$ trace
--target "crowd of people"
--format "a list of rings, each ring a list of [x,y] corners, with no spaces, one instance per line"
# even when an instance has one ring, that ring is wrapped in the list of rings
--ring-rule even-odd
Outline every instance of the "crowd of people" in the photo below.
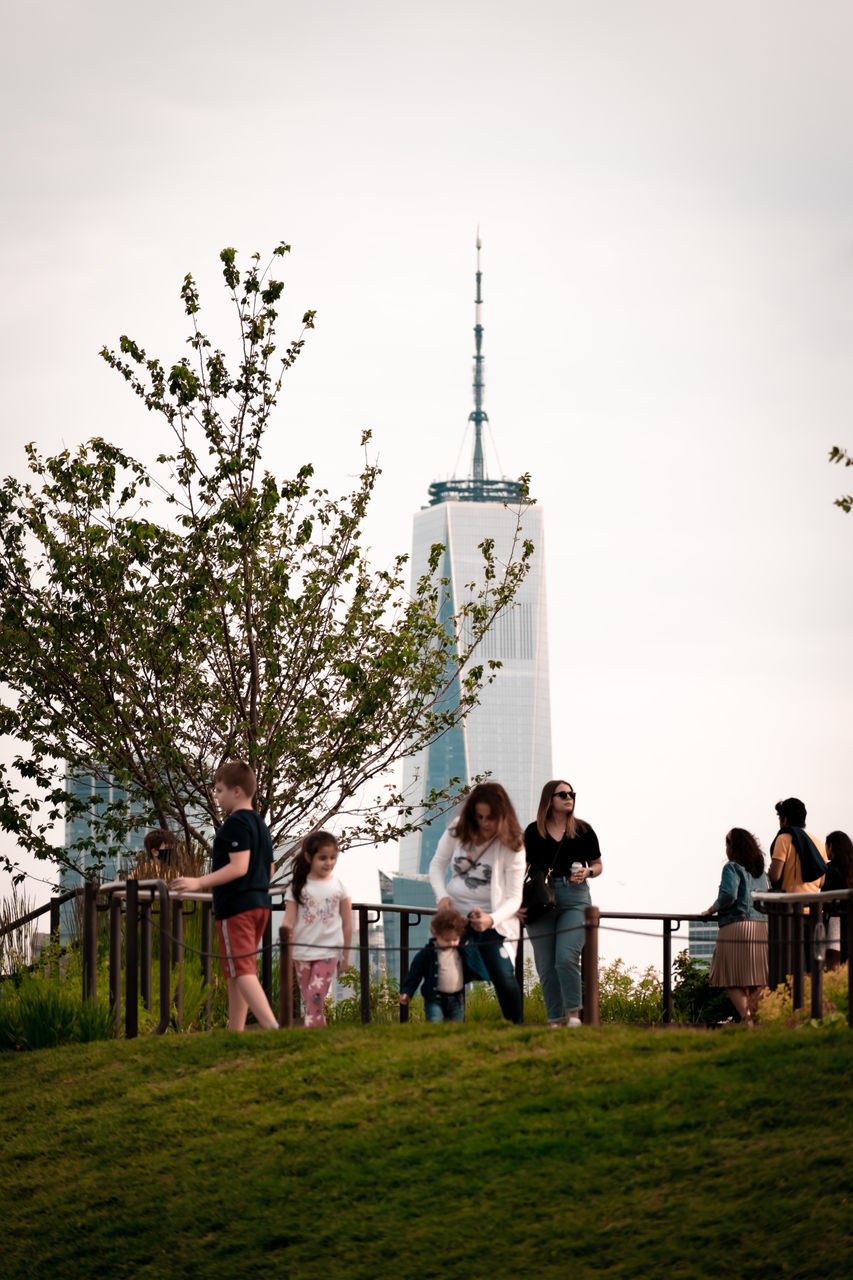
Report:
[[[545,783],[535,820],[522,830],[509,796],[497,781],[475,785],[441,838],[428,871],[437,905],[428,945],[417,953],[401,987],[400,1002],[406,1006],[420,987],[428,1021],[462,1021],[466,983],[487,980],[493,985],[504,1018],[520,1024],[524,1001],[515,973],[516,951],[522,925],[530,937],[549,1027],[580,1027],[582,1008],[581,964],[585,908],[591,901],[589,882],[602,874],[602,856],[595,830],[575,813],[576,793],[570,783],[557,779]],[[775,805],[780,828],[770,848],[768,869],[758,840],[746,829],[734,827],[725,836],[726,859],[716,900],[703,914],[716,916],[720,926],[710,970],[711,985],[726,988],[740,1020],[749,1024],[768,979],[767,910],[753,894],[771,889],[794,894],[853,888],[853,843],[843,831],[833,831],[823,843],[806,829],[806,808],[792,797]],[[212,889],[220,958],[228,987],[230,1030],[243,1030],[249,1008],[262,1027],[278,1025],[257,977],[256,955],[270,912],[269,884],[273,858],[269,830],[251,806],[257,782],[250,767],[236,760],[216,771],[213,790],[226,819],[215,835],[211,872],[199,877],[178,877],[173,886],[179,893]],[[305,1026],[325,1026],[324,1005],[335,974],[347,967],[352,940],[352,898],[336,871],[338,847],[335,835],[323,830],[310,833],[297,854],[286,896],[285,925],[292,929],[295,970],[305,1008]],[[831,967],[841,962],[840,916],[827,913],[827,963]],[[175,843],[166,831],[151,833],[149,855],[167,860]]]

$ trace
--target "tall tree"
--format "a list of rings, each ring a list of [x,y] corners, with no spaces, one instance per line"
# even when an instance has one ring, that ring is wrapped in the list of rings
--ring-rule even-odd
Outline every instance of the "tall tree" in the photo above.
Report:
[[[0,727],[20,748],[11,766],[0,766],[0,824],[37,856],[62,862],[86,849],[105,856],[123,848],[128,833],[149,818],[176,825],[205,847],[218,820],[209,789],[212,771],[227,758],[246,758],[259,774],[258,809],[270,824],[275,845],[284,852],[307,830],[338,818],[350,840],[388,840],[413,826],[411,801],[387,782],[390,767],[464,718],[499,664],[476,661],[477,646],[500,610],[510,607],[533,550],[521,531],[522,501],[512,549],[501,562],[490,537],[481,543],[482,565],[469,597],[454,613],[438,570],[442,547],[433,547],[429,571],[409,590],[405,554],[387,568],[372,567],[360,539],[363,522],[379,474],[367,459],[353,491],[337,498],[314,483],[311,463],[284,480],[263,469],[262,446],[286,374],[301,350],[315,313],[305,313],[301,335],[277,356],[275,325],[283,284],[269,273],[290,247],[281,243],[264,270],[257,254],[241,274],[232,248],[219,255],[239,330],[235,368],[199,327],[200,296],[190,275],[180,291],[191,326],[189,354],[166,366],[127,336],[101,353],[151,411],[164,416],[174,436],[174,448],[149,466],[103,438],[47,459],[28,447],[29,480],[6,479],[0,488],[0,639],[5,665]],[[65,768],[119,783],[129,800],[99,807],[93,833],[69,852],[50,833],[56,819],[89,809],[65,784]],[[448,804],[465,780],[456,779],[428,803]]]

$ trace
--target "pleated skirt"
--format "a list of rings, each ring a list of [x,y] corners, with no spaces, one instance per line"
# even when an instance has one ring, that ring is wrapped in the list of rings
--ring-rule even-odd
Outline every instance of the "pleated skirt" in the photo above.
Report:
[[[720,927],[710,968],[709,981],[712,986],[727,987],[766,986],[768,981],[768,921],[743,920]]]

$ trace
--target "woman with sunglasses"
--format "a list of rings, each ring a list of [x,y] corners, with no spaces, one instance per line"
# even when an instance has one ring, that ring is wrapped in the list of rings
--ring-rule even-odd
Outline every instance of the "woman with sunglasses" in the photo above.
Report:
[[[575,791],[565,781],[551,780],[543,788],[536,820],[526,828],[524,839],[528,868],[531,873],[541,871],[548,875],[556,893],[556,908],[527,925],[544,999],[549,1026],[581,1026],[579,1014],[582,1001],[580,962],[584,939],[584,909],[591,901],[588,880],[602,873],[601,854],[597,837],[591,826],[575,817]]]
[[[469,920],[463,940],[476,945],[495,990],[504,1017],[515,1023],[522,1022],[523,1002],[514,969],[515,952],[520,931],[518,918],[524,875],[524,853],[520,826],[507,792],[500,784],[490,782],[475,786],[468,795],[458,816],[442,837],[429,867],[429,875],[439,910],[450,906]]]

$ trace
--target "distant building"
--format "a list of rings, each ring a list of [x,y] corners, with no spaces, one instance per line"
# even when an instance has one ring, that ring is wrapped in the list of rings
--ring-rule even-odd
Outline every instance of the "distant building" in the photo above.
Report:
[[[104,883],[123,877],[127,869],[133,866],[143,847],[144,827],[126,836],[121,852],[104,858],[96,851],[117,843],[115,836],[105,834],[100,838],[100,816],[109,805],[129,805],[125,791],[110,780],[103,780],[91,774],[74,774],[66,771],[65,790],[88,806],[85,812],[66,814],[64,845],[69,857],[81,868],[79,874],[64,866],[60,876],[60,891],[64,892],[78,888],[100,863],[99,879]],[[68,903],[62,909],[62,933],[76,932],[76,924],[73,919],[75,903]],[[80,840],[94,840],[95,850],[80,851],[75,847]],[[144,820],[145,810],[140,804],[130,805],[130,811]]]
[[[688,953],[690,957],[704,962],[709,965],[713,954],[719,927],[716,921],[709,920],[705,921],[688,921]]]
[[[433,913],[436,904],[428,876],[419,874],[395,874],[391,876],[380,872],[379,877],[382,904],[420,908]],[[384,957],[386,972],[395,979],[401,976],[400,929],[400,915],[396,912],[383,912],[384,934]],[[416,952],[426,945],[430,937],[429,916],[423,915],[417,923],[412,918],[409,929],[409,961]]]
[[[72,774],[68,771],[65,782],[66,790],[89,807],[85,813],[66,815],[64,847],[79,864],[82,872],[86,873],[99,863],[103,857],[97,851],[98,847],[105,848],[116,843],[116,836],[106,833],[99,839],[101,816],[107,807],[120,805],[126,808],[144,823],[146,815],[145,807],[137,803],[129,804],[125,791],[110,779],[106,781],[91,774]],[[100,877],[103,882],[118,878],[132,865],[143,847],[145,830],[142,826],[125,837],[120,854],[114,853],[104,859]],[[63,888],[79,887],[80,877],[74,877],[70,871],[63,871]],[[95,842],[95,850],[78,853],[75,848],[77,841],[91,839]]]
[[[541,788],[552,775],[550,695],[544,557],[544,512],[536,505],[524,511],[523,534],[536,546],[530,569],[511,607],[499,617],[476,652],[476,662],[497,659],[503,664],[494,683],[482,689],[480,704],[458,725],[404,763],[403,784],[405,794],[424,814],[424,797],[456,776],[465,782],[486,771],[507,789],[523,826],[535,815]],[[485,536],[494,538],[496,558],[506,560],[511,552],[520,494],[518,481],[486,476],[483,430],[489,420],[483,408],[484,382],[480,242],[478,237],[475,306],[474,408],[468,419],[473,425],[473,454],[469,476],[431,483],[428,505],[414,516],[412,563],[413,583],[427,570],[430,548],[439,542],[446,548],[437,573],[449,581],[448,619],[465,602],[467,583],[483,579],[483,562],[479,545]],[[434,897],[423,879],[450,816],[444,813],[400,841],[400,870],[383,893],[383,902],[434,905]],[[392,917],[386,915],[386,941],[393,933]],[[422,890],[424,895],[410,902],[409,895]]]

